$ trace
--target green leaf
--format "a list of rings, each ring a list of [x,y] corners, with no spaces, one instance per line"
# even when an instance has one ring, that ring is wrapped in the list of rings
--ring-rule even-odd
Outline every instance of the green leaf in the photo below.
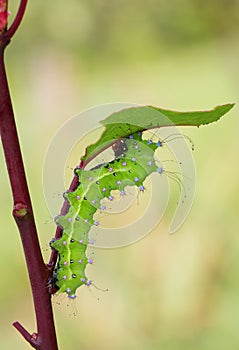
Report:
[[[182,112],[167,110],[151,106],[144,106],[128,108],[115,112],[101,122],[101,123],[105,128],[99,140],[95,143],[87,147],[85,154],[82,158],[82,162],[81,166],[84,166],[88,163],[98,154],[113,144],[117,139],[125,137],[137,132],[155,128],[175,125],[180,126],[196,126],[205,125],[217,121],[231,109],[235,104],[226,104],[218,106],[211,110],[207,111],[200,111]]]

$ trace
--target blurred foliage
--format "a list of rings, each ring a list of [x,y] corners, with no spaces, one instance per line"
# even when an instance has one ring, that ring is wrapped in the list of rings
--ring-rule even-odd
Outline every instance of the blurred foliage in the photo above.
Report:
[[[27,174],[44,255],[47,259],[50,254],[48,244],[54,233],[55,226],[44,201],[41,176],[45,152],[56,131],[69,117],[94,104],[122,101],[156,105],[165,108],[179,110],[205,109],[221,103],[238,102],[239,80],[238,62],[239,0],[190,0],[158,1],[73,0],[69,1],[30,1],[24,21],[6,52],[7,68]],[[225,118],[217,123],[194,130],[185,127],[182,131],[192,138],[196,146],[194,154],[197,171],[197,191],[193,208],[189,218],[177,234],[168,237],[167,231],[176,200],[174,195],[165,219],[150,235],[136,244],[122,249],[108,250],[95,250],[95,263],[88,274],[100,288],[110,288],[108,293],[93,289],[80,289],[78,300],[67,307],[68,300],[54,297],[57,329],[61,349],[94,349],[181,350],[237,349],[239,340],[237,328],[239,303],[238,262],[239,251],[238,228],[239,187],[237,174],[239,169],[238,144],[238,105]],[[1,276],[1,331],[0,344],[3,349],[27,349],[27,345],[10,325],[17,319],[31,331],[35,331],[29,284],[19,236],[11,215],[12,200],[2,150],[0,156],[1,181],[0,186],[0,212],[1,232],[4,236],[0,254]],[[13,19],[18,0],[11,0],[10,5]],[[54,192],[52,196],[62,195]]]
[[[44,2],[30,2],[28,9],[28,16],[25,20],[25,34],[21,41],[16,40],[15,47],[36,47],[44,45],[54,46],[78,56],[82,59],[93,61],[105,60],[109,61],[111,59],[118,60],[134,58],[140,59],[149,57],[178,49],[183,49],[191,45],[204,44],[212,39],[226,37],[239,31],[239,0],[213,0],[209,1],[195,0],[177,0],[168,2],[164,0],[133,0],[129,1],[125,0],[94,0],[86,1],[72,0],[67,6],[62,2],[50,2],[46,7]]]

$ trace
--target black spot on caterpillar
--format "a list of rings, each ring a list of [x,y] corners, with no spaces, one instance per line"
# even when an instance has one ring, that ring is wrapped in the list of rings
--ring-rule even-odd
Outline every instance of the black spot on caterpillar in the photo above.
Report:
[[[124,139],[118,139],[112,146],[112,148],[114,152],[116,158],[120,156],[126,155],[125,154],[125,153],[127,150],[127,145]]]

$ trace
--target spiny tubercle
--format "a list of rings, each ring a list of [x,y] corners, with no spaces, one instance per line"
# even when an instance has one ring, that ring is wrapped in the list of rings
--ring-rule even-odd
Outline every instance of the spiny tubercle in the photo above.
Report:
[[[103,198],[107,198],[111,202],[114,198],[111,194],[111,190],[119,190],[121,195],[125,196],[125,187],[136,185],[140,191],[144,191],[143,181],[153,172],[161,173],[155,163],[154,156],[154,152],[157,147],[156,143],[148,142],[147,140],[138,142],[133,138],[126,140],[127,150],[127,154],[115,159],[109,163],[103,165],[91,170],[74,169],[79,178],[79,185],[74,192],[65,192],[64,196],[69,202],[70,206],[67,215],[56,217],[56,223],[62,227],[63,231],[62,238],[57,240],[51,244],[59,253],[59,259],[56,271],[57,280],[56,285],[59,289],[59,292],[66,292],[69,298],[75,298],[75,292],[77,288],[84,284],[89,286],[92,282],[86,278],[85,271],[87,264],[91,264],[92,260],[86,257],[86,249],[88,244],[93,244],[88,237],[88,233],[93,225],[98,226],[98,222],[94,220],[93,216],[97,210],[103,210],[106,208],[100,203]]]

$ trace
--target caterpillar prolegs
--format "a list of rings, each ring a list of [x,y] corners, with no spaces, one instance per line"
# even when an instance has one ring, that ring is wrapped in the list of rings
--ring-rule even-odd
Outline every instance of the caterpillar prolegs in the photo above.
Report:
[[[180,112],[167,110],[151,106],[141,106],[126,108],[117,106],[116,111],[109,115],[108,107],[101,109],[95,114],[90,112],[90,121],[102,114],[107,117],[100,122],[105,129],[97,141],[86,148],[81,160],[83,165],[89,167],[92,161],[108,147],[112,146],[115,156],[113,160],[109,162],[100,161],[99,165],[86,171],[81,168],[74,169],[78,179],[78,186],[74,192],[66,192],[64,196],[69,204],[69,209],[66,215],[57,216],[56,222],[63,230],[62,238],[54,241],[51,246],[59,252],[59,258],[53,276],[51,284],[56,286],[60,292],[66,292],[69,298],[74,298],[76,290],[79,286],[92,284],[85,274],[86,266],[93,262],[87,255],[87,246],[94,243],[90,240],[91,227],[100,225],[96,218],[97,212],[105,210],[104,202],[108,199],[109,203],[114,200],[114,191],[118,190],[121,196],[125,196],[126,186],[137,187],[139,192],[144,192],[144,180],[151,174],[165,172],[169,178],[173,178],[181,185],[185,185],[186,179],[182,170],[179,179],[177,172],[165,171],[157,160],[155,154],[156,149],[162,146],[162,142],[172,140],[171,136],[166,138],[162,141],[155,141],[155,137],[148,140],[143,140],[142,133],[137,131],[154,129],[175,126],[201,126],[217,121],[232,108],[235,104],[225,104],[206,111]],[[173,227],[171,232],[175,232],[187,216],[193,202],[195,173],[193,161],[188,158],[186,162],[177,161],[183,157],[183,150],[175,146],[173,152],[175,159],[181,170],[181,164],[185,163],[184,169],[188,168],[192,181],[186,183],[187,193],[192,192],[187,203],[181,211],[176,210],[173,220]],[[59,150],[62,143],[62,133],[59,133],[52,144],[46,164],[51,165],[61,153]],[[77,117],[72,119],[64,130],[67,137],[69,130],[77,130],[77,141],[79,138],[78,125],[81,130],[82,119]],[[51,189],[55,182],[55,174],[51,181]],[[60,165],[62,161],[60,157],[56,163]],[[45,177],[49,179],[49,174],[46,170]],[[184,183],[179,182],[183,178]],[[152,193],[156,193],[157,187]]]
[[[151,140],[142,140],[142,134],[141,132],[122,139],[112,147],[116,156],[111,162],[101,164],[91,170],[87,170],[76,168],[74,171],[78,178],[78,186],[74,192],[65,192],[64,197],[69,201],[69,209],[66,215],[56,217],[56,223],[64,230],[61,238],[51,243],[51,246],[59,252],[59,258],[57,266],[54,272],[55,284],[59,292],[66,292],[69,298],[76,298],[76,289],[82,285],[89,285],[93,282],[86,277],[85,271],[88,264],[92,264],[92,259],[87,256],[87,245],[95,243],[89,237],[89,232],[92,226],[98,226],[99,222],[94,219],[94,215],[98,210],[103,211],[106,207],[102,204],[102,200],[106,198],[110,201],[115,200],[111,191],[118,190],[121,196],[125,196],[125,190],[126,186],[137,186],[140,192],[144,192],[144,181],[151,173],[155,172],[162,173],[163,169],[157,162],[155,158],[155,150],[163,145],[160,141],[154,142]]]

